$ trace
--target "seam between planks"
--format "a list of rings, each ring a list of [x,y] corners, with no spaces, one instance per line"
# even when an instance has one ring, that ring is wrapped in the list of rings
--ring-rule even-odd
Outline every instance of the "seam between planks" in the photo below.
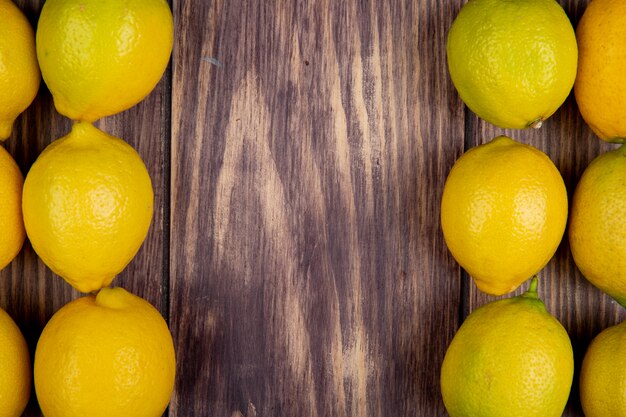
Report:
[[[171,199],[172,139],[172,113],[173,71],[174,53],[172,49],[170,61],[166,69],[165,75],[166,79],[162,100],[163,112],[163,156],[163,217],[163,243],[162,266],[162,281],[161,306],[163,315],[169,328],[171,311],[170,310],[170,291],[171,287],[170,258],[171,230]],[[174,23],[178,20],[173,16],[176,11],[173,0],[168,0]],[[170,417],[170,408],[169,404],[162,417]],[[174,45],[176,42],[176,30],[174,33]]]
[[[458,326],[461,325],[469,313],[469,305],[470,289],[469,285],[470,279],[469,275],[460,265],[458,266],[460,283],[459,288],[460,293],[459,302]],[[462,152],[465,153],[472,147],[473,142],[471,137],[472,133],[471,118],[472,116],[467,106],[462,103],[464,109],[463,112],[464,115],[463,120],[464,127],[463,132],[463,145]]]

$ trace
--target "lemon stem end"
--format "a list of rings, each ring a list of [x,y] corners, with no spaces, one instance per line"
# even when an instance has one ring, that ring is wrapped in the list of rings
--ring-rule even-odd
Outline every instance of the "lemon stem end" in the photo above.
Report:
[[[524,297],[538,299],[537,289],[538,285],[538,279],[536,275],[532,277],[528,290],[523,294]]]

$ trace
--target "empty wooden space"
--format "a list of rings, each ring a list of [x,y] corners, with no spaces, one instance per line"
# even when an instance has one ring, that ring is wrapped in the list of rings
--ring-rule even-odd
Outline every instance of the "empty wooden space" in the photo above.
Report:
[[[148,239],[127,269],[113,282],[152,302],[168,320],[177,349],[177,384],[168,412],[170,417],[211,416],[338,416],[446,416],[439,389],[439,368],[448,344],[466,314],[493,298],[480,293],[447,251],[439,224],[439,202],[445,177],[455,160],[467,149],[504,133],[547,152],[561,171],[570,195],[589,160],[610,147],[594,136],[580,117],[572,96],[539,130],[503,131],[477,119],[461,102],[447,74],[445,51],[446,34],[463,0],[328,1],[175,0],[172,5],[176,31],[172,64],[154,92],[137,107],[96,123],[102,130],[127,140],[145,160],[155,188],[155,212]],[[540,273],[540,297],[570,333],[578,367],[590,339],[602,329],[625,318],[623,309],[589,284],[575,268],[565,239],[550,264]],[[46,268],[27,242],[18,258],[0,273],[0,305],[15,318],[33,351],[42,328],[55,311],[80,294]],[[71,122],[56,113],[49,93],[43,84],[35,103],[18,119],[12,136],[5,144],[25,174],[45,145],[69,132]],[[43,0],[15,0],[35,26]],[[575,25],[587,1],[561,1]],[[565,416],[582,416],[575,381]],[[34,393],[25,416],[41,416]]]

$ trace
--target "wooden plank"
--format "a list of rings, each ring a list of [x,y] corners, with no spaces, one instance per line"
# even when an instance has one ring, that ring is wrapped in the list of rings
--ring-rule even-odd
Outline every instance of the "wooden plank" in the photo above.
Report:
[[[385,2],[366,1],[248,2],[237,0],[174,4],[178,39],[174,52],[172,134],[171,324],[178,353],[179,376],[169,415],[282,416],[445,415],[439,393],[438,367],[457,324],[460,300],[459,271],[446,251],[438,223],[439,199],[445,175],[463,147],[463,111],[445,74],[445,35],[460,2],[411,1]]]
[[[164,231],[167,227],[163,216],[169,185],[167,172],[169,149],[170,78],[167,74],[146,100],[126,112],[99,121],[95,124],[108,133],[123,138],[136,149],[146,164],[152,180],[155,193],[155,211],[148,237],[137,255],[126,269],[113,281],[112,285],[121,286],[146,299],[167,315],[166,295],[169,284],[167,270],[164,264]],[[50,271],[38,258],[27,241],[20,255],[6,268],[0,272],[0,306],[9,312],[19,325],[27,340],[32,355],[40,333],[48,319],[64,304],[82,295]],[[50,94],[43,83],[39,94],[27,111],[17,119],[13,135],[3,144],[15,158],[24,175],[42,150],[54,140],[68,133],[72,127],[70,121],[56,113]],[[26,13],[34,27],[44,0],[15,0],[16,4]],[[34,393],[24,416],[41,416]]]
[[[167,71],[157,86],[144,101],[122,113],[98,121],[96,125],[109,134],[122,138],[135,148],[147,167],[152,183],[154,194],[154,211],[151,225],[147,237],[137,254],[122,273],[113,281],[112,285],[120,286],[146,299],[162,312],[165,318],[169,319],[169,309],[167,297],[169,289],[168,259],[163,258],[169,240],[165,233],[169,231],[169,224],[164,221],[164,213],[169,213],[169,176],[170,124],[171,80]]]
[[[583,416],[578,395],[578,378],[581,362],[587,347],[592,338],[605,328],[626,319],[626,313],[616,302],[586,281],[574,263],[570,251],[566,235],[552,260],[539,274],[539,295],[544,301],[548,310],[559,319],[569,333],[573,345],[575,358],[575,372],[573,386],[564,417]],[[536,147],[546,153],[553,161],[563,176],[570,201],[579,178],[590,161],[599,154],[615,147],[600,140],[588,127],[580,115],[572,92],[562,107],[538,129],[516,130],[506,130],[497,128],[479,119],[468,110],[467,141],[470,147],[486,142],[499,135],[505,134],[519,141]],[[575,27],[589,1],[568,0],[561,3]],[[468,313],[477,307],[494,299],[478,291],[473,282],[468,282]],[[525,284],[513,294],[524,292],[528,285]]]

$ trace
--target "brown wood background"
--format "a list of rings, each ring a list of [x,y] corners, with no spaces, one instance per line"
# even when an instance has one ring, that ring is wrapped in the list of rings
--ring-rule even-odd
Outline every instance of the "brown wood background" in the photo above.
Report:
[[[439,390],[439,369],[445,350],[464,316],[492,298],[480,293],[447,252],[439,224],[439,202],[445,177],[455,160],[467,149],[503,133],[544,150],[562,171],[570,196],[586,164],[599,153],[611,148],[593,135],[579,115],[573,97],[539,130],[503,131],[482,122],[464,107],[449,80],[445,56],[446,34],[463,0],[328,1],[175,0],[172,5],[176,34],[172,64],[154,92],[137,107],[97,123],[106,132],[124,138],[136,148],[147,164],[155,189],[155,216],[147,239],[136,258],[114,282],[151,301],[169,321],[177,350],[178,372],[175,392],[168,412],[171,417],[204,416],[446,416]],[[540,273],[540,296],[570,333],[578,366],[592,336],[626,317],[622,308],[586,282],[574,265],[565,239],[551,263]],[[45,267],[27,242],[17,259],[0,273],[0,304],[17,320],[33,351],[44,324],[58,308],[80,295]],[[44,85],[32,106],[18,119],[13,135],[5,144],[25,173],[46,144],[70,131],[70,122],[57,114]],[[15,0],[35,26],[43,0]],[[562,4],[575,25],[587,1],[563,0]],[[575,381],[565,416],[582,416]],[[40,416],[34,393],[25,416]]]

